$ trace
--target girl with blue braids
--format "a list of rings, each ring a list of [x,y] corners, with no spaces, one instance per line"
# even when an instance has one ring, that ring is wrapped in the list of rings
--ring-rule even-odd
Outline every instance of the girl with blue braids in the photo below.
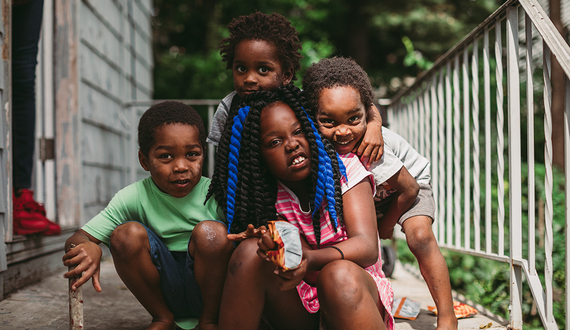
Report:
[[[240,242],[230,260],[220,311],[219,329],[258,329],[262,318],[275,329],[319,329],[320,323],[328,329],[393,329],[394,323],[391,313],[393,294],[390,284],[382,272],[379,257],[379,244],[373,199],[374,184],[369,173],[353,153],[339,157],[328,140],[322,139],[304,107],[305,102],[299,89],[290,84],[273,91],[258,92],[246,97],[245,103],[229,120],[220,142],[215,173],[209,193],[226,210],[229,230],[228,238]],[[275,267],[265,253],[276,246],[265,227],[269,220],[287,220],[299,229],[303,246],[303,258],[299,268],[287,271]]]

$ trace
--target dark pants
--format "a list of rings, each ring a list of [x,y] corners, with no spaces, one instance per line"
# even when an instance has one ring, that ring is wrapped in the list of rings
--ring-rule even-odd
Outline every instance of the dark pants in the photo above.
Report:
[[[12,115],[13,161],[13,183],[14,189],[27,188],[31,187],[35,138],[35,73],[37,62],[38,47],[43,13],[43,0],[31,0],[25,4],[13,7],[12,22],[12,95],[13,108]]]

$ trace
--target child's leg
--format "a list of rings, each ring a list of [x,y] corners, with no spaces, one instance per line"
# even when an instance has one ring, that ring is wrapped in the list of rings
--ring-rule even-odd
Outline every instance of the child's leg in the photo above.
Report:
[[[432,229],[432,219],[426,216],[416,216],[408,219],[403,223],[403,227],[409,248],[418,261],[421,273],[427,284],[438,310],[437,329],[457,329],[457,320],[454,313],[450,282],[448,269],[444,258],[440,251]]]
[[[167,306],[162,294],[160,287],[160,277],[157,268],[153,263],[150,256],[150,245],[146,230],[139,222],[128,222],[117,227],[112,234],[110,244],[110,249],[118,275],[137,299],[150,314],[153,318],[152,324],[146,329],[174,329],[174,316]]]
[[[371,275],[367,273],[364,269],[351,261],[343,260],[337,260],[326,265],[319,274],[317,282],[318,294],[321,307],[321,315],[325,323],[328,330],[341,329],[378,329],[382,330],[386,329],[383,320],[383,315],[385,311],[380,301],[376,284]]]
[[[276,276],[273,272],[276,268],[273,264],[258,257],[257,252],[257,239],[248,239],[239,244],[231,256],[222,298],[219,327],[221,330],[230,329],[257,330],[263,313],[267,317],[275,329],[318,329],[319,314],[310,314],[304,309],[296,289],[280,292],[275,282]]]
[[[201,330],[208,329],[217,329],[221,297],[230,257],[233,251],[233,243],[226,238],[227,228],[223,223],[215,221],[202,221],[197,225],[193,231],[188,250],[194,261],[194,276],[200,288],[202,299],[203,310],[199,320],[199,327]]]

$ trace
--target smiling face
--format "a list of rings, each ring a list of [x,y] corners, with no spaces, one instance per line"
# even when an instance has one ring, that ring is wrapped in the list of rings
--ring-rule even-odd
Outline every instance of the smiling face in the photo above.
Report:
[[[248,94],[254,91],[265,90],[275,90],[281,85],[287,85],[291,80],[293,75],[292,70],[284,71],[282,63],[278,58],[276,46],[266,41],[260,40],[242,40],[235,48],[235,55],[233,61],[232,72],[233,76],[234,86],[239,96],[243,98]]]
[[[260,118],[260,148],[264,163],[268,171],[283,183],[290,188],[294,185],[308,178],[311,170],[310,161],[310,146],[303,132],[299,121],[289,106],[281,102],[270,105],[263,109]]]
[[[318,112],[316,118],[319,125],[319,130],[323,136],[330,140],[339,154],[345,154],[351,152],[360,141],[366,131],[366,109],[357,90],[348,86],[339,86],[341,87],[326,88],[321,91],[318,103]]]
[[[201,144],[198,129],[194,126],[188,124],[177,123],[173,124],[166,124],[156,129],[155,136],[155,143],[151,146],[148,157],[139,151],[139,160],[141,165],[146,171],[150,171],[150,174],[154,182],[162,192],[166,193],[178,198],[184,197],[197,185],[201,178],[204,158],[203,146]]]

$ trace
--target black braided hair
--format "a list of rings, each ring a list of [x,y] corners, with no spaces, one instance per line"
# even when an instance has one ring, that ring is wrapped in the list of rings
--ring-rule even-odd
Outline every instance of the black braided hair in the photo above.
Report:
[[[304,99],[299,89],[292,84],[280,87],[275,91],[262,91],[248,95],[238,112],[230,115],[221,139],[217,152],[225,154],[217,156],[217,160],[223,160],[216,163],[214,174],[207,197],[212,197],[223,207],[231,222],[229,232],[236,233],[244,231],[250,223],[257,227],[277,218],[275,204],[277,196],[277,181],[264,167],[261,153],[259,136],[260,130],[260,116],[263,109],[277,102],[283,102],[291,108],[300,122],[305,136],[310,145],[311,163],[309,194],[313,210],[313,225],[317,242],[320,242],[320,206],[326,204],[331,218],[338,226],[342,220],[342,193],[340,187],[341,173],[338,156],[332,145],[325,139],[321,140],[315,127],[303,106]],[[320,177],[330,176],[329,180],[323,183],[319,178],[319,171],[323,172],[323,158],[329,159],[328,164],[329,172]],[[315,200],[321,200],[320,204],[315,208]],[[235,133],[241,129],[240,135]],[[323,186],[319,189],[319,181]],[[242,140],[237,140],[236,135]]]
[[[223,59],[227,64],[227,69],[232,69],[236,46],[242,41],[247,40],[261,40],[273,44],[277,50],[277,55],[283,67],[283,73],[292,70],[293,74],[292,80],[296,79],[295,73],[300,69],[300,60],[302,56],[299,50],[302,48],[301,43],[297,35],[297,31],[285,17],[276,13],[269,15],[257,11],[251,14],[238,17],[233,19],[228,25],[230,36],[221,40],[220,47],[220,53]]]
[[[229,145],[231,134],[231,128],[233,124],[233,120],[230,118],[234,118],[237,114],[243,101],[237,93],[233,97],[225,124],[215,156],[215,168],[221,167],[222,168],[227,168],[228,164]],[[225,200],[225,194],[227,187],[227,171],[221,171],[215,170],[212,176],[212,182],[218,182],[224,186],[215,187],[211,184],[205,202],[212,196],[214,196],[220,207],[224,209],[226,208]],[[222,196],[224,194],[224,198],[220,198],[217,196]]]

